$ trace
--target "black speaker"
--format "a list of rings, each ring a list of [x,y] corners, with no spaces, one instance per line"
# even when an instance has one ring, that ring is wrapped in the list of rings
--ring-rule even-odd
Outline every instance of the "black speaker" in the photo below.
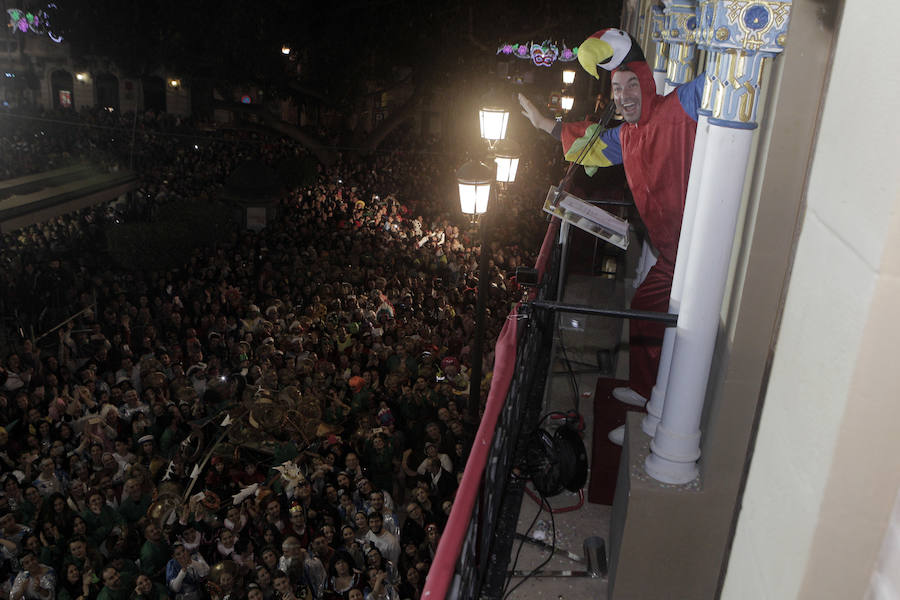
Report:
[[[587,478],[587,460],[585,446],[576,428],[567,423],[558,427],[553,435],[543,429],[536,430],[532,437],[527,453],[527,463],[531,480],[535,488],[545,497],[557,495],[566,489],[575,493],[584,486]]]

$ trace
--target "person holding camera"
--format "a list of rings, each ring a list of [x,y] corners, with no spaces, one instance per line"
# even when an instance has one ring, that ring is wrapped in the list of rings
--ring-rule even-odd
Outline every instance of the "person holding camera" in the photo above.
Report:
[[[9,599],[14,600],[48,600],[54,597],[56,585],[56,576],[54,571],[51,567],[41,564],[33,551],[27,551],[19,558],[22,569],[17,575],[11,586]]]

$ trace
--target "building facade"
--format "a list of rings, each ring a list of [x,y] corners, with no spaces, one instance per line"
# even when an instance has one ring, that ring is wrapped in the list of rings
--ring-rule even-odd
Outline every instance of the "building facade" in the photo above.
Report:
[[[145,77],[132,77],[123,73],[109,61],[97,58],[84,62],[74,60],[65,41],[56,44],[49,36],[6,28],[0,34],[0,62],[2,73],[0,80],[0,105],[13,108],[36,106],[44,109],[69,108],[76,110],[99,108],[119,112],[144,111],[164,112],[177,116],[186,116],[191,114],[191,96],[189,84],[176,75],[161,71]]]
[[[897,125],[892,117],[900,83],[876,57],[891,57],[889,25],[900,16],[900,8],[881,4],[877,10],[839,0],[686,2],[667,0],[663,18],[690,4],[700,14],[710,4],[742,16],[762,6],[772,14],[789,4],[790,22],[783,53],[763,67],[758,88],[758,126],[748,139],[746,169],[702,173],[704,184],[711,180],[723,190],[740,189],[740,203],[706,387],[695,400],[700,406],[697,476],[687,484],[662,482],[647,476],[641,454],[659,444],[644,431],[638,419],[629,424],[625,463],[628,497],[617,501],[612,528],[610,598],[900,598],[900,508],[900,438],[893,432],[899,417],[895,343],[900,323],[892,307],[900,291],[900,183],[893,165]],[[671,62],[693,55],[695,72],[703,73],[711,53],[700,45],[693,54],[675,46],[686,42],[672,26],[654,29],[656,1],[625,0],[622,24],[643,43],[652,65],[654,51],[667,54],[659,70],[667,85],[676,71]],[[727,31],[709,30],[727,40]]]

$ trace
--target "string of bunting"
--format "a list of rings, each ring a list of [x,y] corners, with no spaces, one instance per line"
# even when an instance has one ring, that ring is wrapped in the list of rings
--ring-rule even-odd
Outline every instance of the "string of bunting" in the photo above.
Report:
[[[548,39],[539,44],[531,42],[518,44],[505,43],[498,47],[497,54],[511,55],[521,59],[530,59],[537,66],[551,67],[556,61],[565,62],[574,61],[577,57],[578,47],[568,48],[564,41],[561,45],[557,42]]]

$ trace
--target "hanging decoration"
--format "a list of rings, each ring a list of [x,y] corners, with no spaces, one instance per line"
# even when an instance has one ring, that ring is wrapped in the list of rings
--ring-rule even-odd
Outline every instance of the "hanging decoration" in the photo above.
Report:
[[[556,61],[565,62],[574,61],[577,57],[578,46],[570,49],[563,41],[561,50],[557,42],[548,39],[539,44],[531,42],[519,44],[503,44],[497,49],[497,54],[511,55],[521,59],[530,59],[537,66],[551,67]]]
[[[63,37],[54,33],[51,29],[49,16],[46,10],[28,11],[16,8],[6,10],[10,18],[9,28],[13,33],[18,32],[24,33],[29,31],[39,35],[47,35],[50,39],[56,43],[60,43],[63,39]],[[52,9],[56,8],[56,4],[51,4],[46,7]]]

